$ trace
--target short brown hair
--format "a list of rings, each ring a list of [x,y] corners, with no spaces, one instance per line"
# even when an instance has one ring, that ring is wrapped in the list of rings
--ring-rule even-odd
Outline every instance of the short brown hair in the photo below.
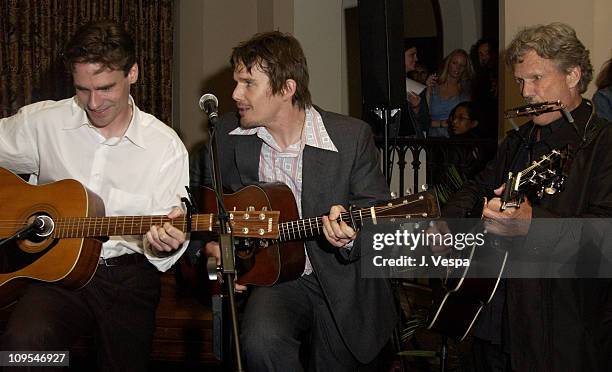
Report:
[[[308,88],[309,76],[306,59],[299,43],[292,35],[274,31],[254,35],[251,39],[241,43],[233,49],[230,61],[232,68],[236,69],[242,63],[249,73],[255,65],[269,77],[272,94],[278,94],[283,91],[287,80],[292,78],[296,83],[296,90],[291,102],[302,109],[312,105],[311,95]]]
[[[580,67],[581,71],[581,78],[578,84],[579,93],[584,93],[593,77],[593,71],[589,56],[589,52],[581,41],[577,37],[575,30],[570,26],[563,23],[556,22],[546,25],[538,25],[526,28],[520,31],[512,41],[506,52],[506,62],[508,66],[512,66],[517,63],[521,63],[524,54],[530,50],[534,51],[542,58],[549,59],[555,62],[559,70],[567,74],[573,67]]]
[[[124,29],[115,22],[105,20],[91,22],[80,27],[66,46],[63,56],[67,69],[72,72],[75,63],[99,63],[104,67],[113,70],[123,70],[126,76],[131,68],[136,63],[135,46],[132,38]]]

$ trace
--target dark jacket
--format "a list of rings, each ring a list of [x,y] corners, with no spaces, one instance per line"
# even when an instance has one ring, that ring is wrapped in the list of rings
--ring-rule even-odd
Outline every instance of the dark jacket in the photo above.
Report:
[[[507,279],[505,285],[505,300],[492,302],[501,306],[492,305],[482,314],[476,327],[479,337],[497,343],[501,340],[505,350],[510,352],[512,368],[517,371],[598,371],[611,370],[604,360],[611,355],[612,320],[605,310],[610,311],[610,279],[575,278],[571,279]],[[580,230],[565,225],[561,219],[555,240],[530,239],[531,232],[538,229],[538,218],[569,218],[612,217],[612,125],[594,115],[592,105],[586,99],[573,113],[576,120],[575,130],[564,120],[556,130],[565,131],[565,136],[551,136],[551,147],[561,146],[568,141],[573,155],[567,171],[568,175],[563,192],[552,196],[546,196],[539,202],[534,200],[532,220],[530,231],[521,252],[509,252],[510,258],[516,254],[528,254],[539,255],[541,259],[564,253],[557,250],[558,243],[564,239],[575,239],[578,252],[587,238],[580,235]],[[503,183],[508,171],[517,169],[516,158],[522,146],[529,146],[529,138],[535,126],[530,121],[517,131],[510,132],[499,148],[496,158],[487,165],[486,169],[464,187],[446,207],[444,213],[448,216],[479,216],[483,196],[492,197],[492,191]],[[502,319],[501,314],[490,314],[505,311],[503,333],[495,319]]]
[[[362,278],[360,257],[361,249],[358,238],[351,250],[334,248],[322,237],[317,240],[307,241],[306,249],[336,324],[348,348],[361,363],[369,363],[390,339],[397,318],[390,284],[387,280]],[[322,110],[317,108],[322,117],[326,130],[339,152],[326,151],[308,146],[304,147],[302,179],[302,219],[326,214],[332,205],[362,204],[369,201],[389,199],[389,190],[381,173],[377,150],[374,144],[370,127],[362,121]],[[222,117],[217,128],[220,165],[224,187],[235,191],[247,185],[258,183],[259,157],[263,140],[255,135],[239,136],[227,135],[240,124],[235,113]],[[207,156],[203,155],[191,175],[203,183],[209,185],[210,175]]]

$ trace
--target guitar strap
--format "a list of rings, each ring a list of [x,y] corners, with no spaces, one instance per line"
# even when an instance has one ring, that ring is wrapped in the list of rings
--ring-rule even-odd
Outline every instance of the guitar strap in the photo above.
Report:
[[[588,118],[584,126],[582,136],[582,141],[575,145],[568,145],[567,152],[568,155],[563,167],[563,173],[567,175],[571,166],[572,161],[580,150],[590,145],[592,141],[596,139],[602,129],[603,129],[604,125],[608,125],[608,123],[594,116],[594,108],[591,101],[584,99],[589,107],[590,111]]]

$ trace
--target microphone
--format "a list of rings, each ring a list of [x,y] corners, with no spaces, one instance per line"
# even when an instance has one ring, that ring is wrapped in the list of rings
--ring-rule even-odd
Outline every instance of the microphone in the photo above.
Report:
[[[216,96],[210,93],[208,93],[201,96],[199,100],[199,106],[201,110],[205,112],[208,117],[209,121],[213,124],[215,124],[217,120],[218,116],[217,109],[218,111],[218,100]]]

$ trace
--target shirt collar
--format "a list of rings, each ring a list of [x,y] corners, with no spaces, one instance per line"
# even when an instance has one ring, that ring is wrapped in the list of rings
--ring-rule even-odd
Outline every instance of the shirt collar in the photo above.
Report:
[[[320,114],[314,107],[310,106],[305,111],[305,120],[303,138],[304,144],[313,147],[334,152],[338,152],[338,151],[326,129]],[[250,135],[257,134],[260,138],[264,139],[271,136],[265,127],[259,126],[260,127],[245,129],[238,127],[229,133],[231,135]]]
[[[133,97],[130,94],[129,99],[132,109],[132,116],[128,128],[123,137],[128,139],[134,144],[142,148],[146,148],[143,133],[143,129],[141,117],[142,113],[135,104]],[[90,123],[85,109],[78,100],[76,96],[73,97],[71,108],[73,117],[76,119],[64,123],[63,129],[76,129],[85,126],[95,129]]]
[[[334,152],[339,152],[328,133],[323,122],[323,120],[319,112],[313,107],[309,107],[306,111],[305,126],[304,130],[305,142],[306,145],[317,148]]]

